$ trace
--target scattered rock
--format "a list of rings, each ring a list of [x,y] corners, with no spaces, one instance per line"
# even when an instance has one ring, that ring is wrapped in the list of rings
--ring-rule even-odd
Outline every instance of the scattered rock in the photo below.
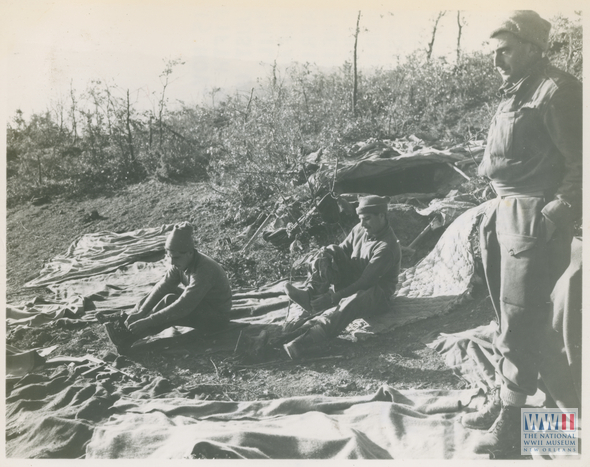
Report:
[[[111,362],[115,361],[118,357],[116,354],[110,351],[109,351],[101,358],[106,362]]]
[[[349,392],[357,390],[357,386],[355,382],[354,381],[350,381],[352,382],[338,386],[338,389],[343,392]]]
[[[46,204],[50,202],[50,199],[47,195],[43,196],[32,198],[31,203],[35,206],[40,206]]]
[[[264,390],[262,394],[262,398],[267,399],[275,399],[279,398],[276,394],[267,390]]]
[[[106,218],[100,215],[96,209],[91,211],[91,213],[87,213],[83,215],[82,222],[84,223],[88,223],[97,220],[107,219]]]

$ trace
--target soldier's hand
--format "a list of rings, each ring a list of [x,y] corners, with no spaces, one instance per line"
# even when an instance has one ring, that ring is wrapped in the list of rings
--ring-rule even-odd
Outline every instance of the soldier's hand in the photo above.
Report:
[[[128,325],[129,332],[130,330],[132,334],[136,334],[136,335],[141,333],[150,327],[149,322],[147,319],[140,319]]]
[[[134,311],[129,315],[125,321],[125,325],[129,328],[130,325],[135,322],[143,318],[146,314],[145,312],[141,311],[137,310],[139,311]]]
[[[333,305],[332,300],[332,293],[327,293],[319,296],[311,301],[312,309],[315,312],[317,312],[325,310]]]
[[[546,204],[542,211],[544,218],[545,234],[545,240],[549,241],[552,237],[554,233],[560,226],[565,227],[569,225],[573,222],[573,218],[571,210],[571,206],[567,203],[559,199],[555,199]]]

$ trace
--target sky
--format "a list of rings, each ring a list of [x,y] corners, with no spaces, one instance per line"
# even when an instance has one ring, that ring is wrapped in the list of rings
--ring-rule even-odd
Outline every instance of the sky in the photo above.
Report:
[[[3,69],[4,111],[7,116],[13,115],[16,109],[24,110],[26,116],[46,109],[59,100],[67,100],[71,88],[80,94],[96,79],[119,87],[120,92],[129,89],[135,105],[141,108],[154,108],[162,83],[159,77],[167,60],[180,59],[184,64],[175,66],[167,92],[173,106],[178,100],[190,105],[210,98],[213,87],[229,93],[236,89],[248,89],[267,76],[274,61],[282,67],[294,62],[315,64],[322,69],[339,66],[352,58],[354,28],[359,8],[361,12],[358,58],[359,68],[393,67],[398,59],[417,49],[425,49],[430,38],[434,18],[441,9],[466,6],[436,1],[421,9],[407,10],[408,2],[389,2],[366,0],[358,4],[344,0],[307,0],[267,3],[257,0],[237,2],[202,0],[137,1],[133,0],[34,0],[4,0],[0,6],[2,37],[1,65]],[[492,20],[499,11],[478,9],[463,12],[462,48],[466,51],[481,50]],[[454,57],[457,37],[456,10],[449,10],[440,22],[433,54]],[[557,13],[556,9],[541,7],[555,2],[537,1],[537,11],[548,19]],[[477,0],[466,5],[478,5]]]

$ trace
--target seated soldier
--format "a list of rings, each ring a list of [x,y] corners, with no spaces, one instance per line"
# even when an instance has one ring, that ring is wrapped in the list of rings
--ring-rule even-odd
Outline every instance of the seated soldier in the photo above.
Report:
[[[104,325],[112,343],[116,346],[119,353],[125,353],[137,339],[156,334],[171,326],[183,326],[195,328],[204,334],[221,330],[229,323],[228,315],[232,305],[232,297],[229,282],[223,268],[211,258],[197,251],[194,246],[192,237],[193,229],[191,225],[186,222],[175,226],[165,243],[166,252],[170,260],[170,266],[166,274],[154,287],[148,296],[138,303],[128,316],[123,327],[111,322]]]
[[[360,198],[357,210],[360,220],[341,244],[323,247],[311,266],[311,274],[304,289],[300,289],[287,282],[285,290],[290,299],[307,311],[316,315],[297,330],[301,335],[283,346],[291,359],[299,358],[310,346],[320,346],[326,339],[336,337],[349,323],[358,318],[367,317],[390,310],[390,298],[395,291],[401,264],[401,250],[399,241],[389,224],[387,213],[387,199],[379,196],[368,196]]]

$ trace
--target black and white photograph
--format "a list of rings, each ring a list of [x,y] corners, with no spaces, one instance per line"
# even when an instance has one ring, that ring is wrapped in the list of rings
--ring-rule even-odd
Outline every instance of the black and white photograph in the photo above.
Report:
[[[96,463],[261,460],[300,462],[385,459],[416,464],[549,461],[556,465],[588,465],[590,458],[582,448],[582,399],[588,400],[586,322],[583,317],[584,123],[584,2],[423,2],[413,5],[385,1],[151,0],[5,0],[0,6],[0,80],[5,162],[1,267],[5,315],[4,406],[5,434],[2,466],[26,466],[81,461]]]

